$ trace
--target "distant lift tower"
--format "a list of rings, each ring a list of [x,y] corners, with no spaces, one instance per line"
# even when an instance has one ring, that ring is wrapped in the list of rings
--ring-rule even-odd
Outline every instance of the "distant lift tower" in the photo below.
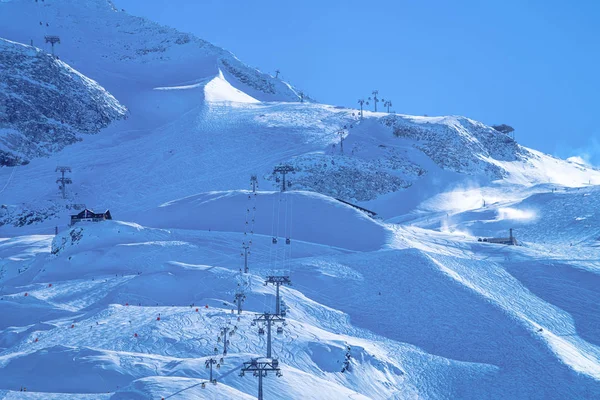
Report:
[[[353,125],[344,125],[343,127],[339,129],[336,133],[340,136],[340,153],[343,154],[344,152],[343,146],[345,138],[344,139],[344,135],[349,128],[353,128]]]
[[[237,306],[237,313],[240,314],[242,313],[242,305],[246,297],[245,293],[242,291],[237,291],[239,292],[235,293],[234,301]]]
[[[285,319],[273,314],[267,313],[258,315],[254,320],[254,323],[266,323],[267,327],[267,353],[266,357],[271,359],[272,349],[272,339],[271,328],[273,323],[280,322],[285,322]],[[259,334],[262,329],[260,327]]]
[[[252,372],[254,376],[258,377],[258,400],[263,400],[263,377],[266,377],[268,372],[275,372],[277,377],[283,376],[279,367],[279,363],[277,359],[260,361],[257,359],[252,359],[251,361],[245,362],[241,370],[240,375],[242,378],[246,372]]]
[[[280,297],[280,286],[283,284],[291,286],[291,281],[289,276],[267,276],[265,281],[265,285],[272,284],[276,286],[276,310],[275,315],[280,316],[281,314],[280,306],[281,302]]]
[[[252,189],[253,193],[255,193],[258,185],[257,175],[251,175],[251,181]]]
[[[344,129],[340,129],[336,132],[340,137],[340,153],[343,154],[343,144],[345,131]]]
[[[210,369],[210,382],[213,383],[214,383],[213,376],[213,365],[216,364],[217,364],[217,360],[213,358],[211,358],[205,361],[205,365],[207,369]]]
[[[47,43],[51,43],[52,49],[52,55],[55,56],[54,47],[55,44],[60,44],[60,38],[59,36],[51,35],[47,35],[49,36],[45,36],[45,42]]]
[[[67,172],[71,173],[71,168],[67,166],[58,166],[55,171],[56,172],[61,172],[61,178],[58,178],[56,182],[60,184],[59,189],[61,190],[63,199],[67,198],[66,197],[66,185],[68,184],[72,184],[72,182],[71,178],[65,177],[65,173]]]
[[[242,247],[244,251],[243,256],[244,254],[244,273],[248,273],[249,272],[248,261],[248,255],[251,253],[249,252],[250,246],[246,244],[245,243]]]
[[[295,172],[295,171],[293,167],[288,165],[282,165],[274,168],[273,174],[281,174],[282,176],[282,180],[281,178],[282,184],[282,192],[286,191],[287,187],[292,185],[289,181],[286,186],[286,175],[291,172]],[[280,177],[276,177],[276,182],[280,181]]]
[[[223,344],[224,348],[223,353],[224,356],[227,355],[227,347],[229,340],[228,342],[227,335],[233,330],[227,326],[226,326],[222,328],[221,329],[220,334],[223,335]]]

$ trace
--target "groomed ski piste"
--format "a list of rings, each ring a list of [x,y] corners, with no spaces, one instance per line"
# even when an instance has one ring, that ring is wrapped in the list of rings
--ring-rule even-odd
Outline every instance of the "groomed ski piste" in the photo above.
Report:
[[[48,19],[62,39],[57,48],[62,61],[99,84],[129,110],[126,119],[26,165],[0,169],[0,399],[251,399],[257,397],[258,379],[250,372],[239,376],[245,361],[266,359],[266,336],[258,333],[257,315],[275,311],[275,287],[264,284],[267,276],[288,275],[293,284],[281,286],[286,322],[273,325],[273,358],[278,359],[281,377],[271,372],[263,379],[264,399],[600,399],[600,171],[527,149],[483,124],[463,117],[417,117],[356,110],[300,101],[293,86],[248,67],[227,52],[197,39],[119,11],[106,1],[47,0],[42,2],[12,0],[0,2],[0,38],[29,44],[29,26]],[[76,203],[100,212],[110,209],[114,220],[68,224]],[[57,165],[72,167],[66,200],[56,188]],[[296,168],[284,193],[272,171],[283,164]],[[507,236],[512,227],[520,246],[485,243],[478,239]],[[245,298],[241,315],[233,302],[242,274]],[[205,364],[212,357],[216,362],[212,384]],[[226,356],[221,330],[232,329]],[[244,246],[249,246],[248,273],[243,275]],[[339,199],[378,213],[374,218]],[[337,131],[345,125],[343,155]],[[253,192],[250,177],[257,175],[258,189]]]

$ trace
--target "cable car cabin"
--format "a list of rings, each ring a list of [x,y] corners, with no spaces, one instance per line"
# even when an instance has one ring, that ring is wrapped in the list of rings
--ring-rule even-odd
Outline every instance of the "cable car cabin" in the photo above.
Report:
[[[275,244],[277,244],[278,241],[277,238],[273,237],[272,239],[272,243]]]
[[[263,328],[259,328],[258,333],[260,335],[264,335],[264,333],[265,333]]]
[[[98,222],[108,220],[112,220],[111,214],[109,210],[103,213],[95,213],[87,208],[75,215],[71,215],[71,226],[78,222],[85,221]]]
[[[286,238],[286,243],[287,245],[291,244],[291,239],[290,238]]]
[[[278,327],[277,330],[277,334],[281,334],[283,333],[283,329],[282,327]]]

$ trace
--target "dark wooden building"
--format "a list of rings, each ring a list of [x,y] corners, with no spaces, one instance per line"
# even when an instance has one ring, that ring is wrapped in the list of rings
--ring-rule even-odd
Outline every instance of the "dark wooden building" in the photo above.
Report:
[[[111,214],[109,210],[103,213],[95,213],[87,208],[75,215],[71,215],[71,225],[81,221],[88,221],[97,222],[107,220],[112,220]]]
[[[513,234],[513,230],[512,227],[509,231],[509,237],[503,238],[479,238],[478,241],[481,242],[492,243],[496,244],[513,245],[517,246],[519,245],[516,238],[515,238]]]

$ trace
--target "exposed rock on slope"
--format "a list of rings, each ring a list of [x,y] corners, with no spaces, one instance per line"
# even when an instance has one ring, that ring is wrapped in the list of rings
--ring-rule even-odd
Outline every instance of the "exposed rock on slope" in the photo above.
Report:
[[[402,159],[395,165],[394,159],[387,154],[376,160],[366,160],[355,157],[333,157],[322,154],[307,154],[293,160],[292,164],[298,174],[294,177],[294,185],[300,188],[326,194],[333,197],[354,201],[367,201],[375,199],[380,195],[395,192],[410,187],[413,181],[426,172],[417,165],[406,159]]]
[[[427,155],[441,168],[467,174],[482,173],[496,179],[500,179],[506,176],[506,171],[494,164],[489,162],[488,157],[500,161],[515,161],[524,160],[531,155],[527,150],[517,144],[510,136],[501,133],[483,124],[464,117],[442,117],[434,118],[401,116],[393,115],[381,119],[382,124],[393,129],[393,134],[398,137],[416,141],[413,146]]]
[[[48,155],[80,140],[79,133],[90,134],[97,133],[112,122],[125,116],[126,108],[104,89],[95,82],[79,73],[66,64],[35,48],[6,40],[0,38],[0,166],[11,166],[28,163],[31,158]]]

